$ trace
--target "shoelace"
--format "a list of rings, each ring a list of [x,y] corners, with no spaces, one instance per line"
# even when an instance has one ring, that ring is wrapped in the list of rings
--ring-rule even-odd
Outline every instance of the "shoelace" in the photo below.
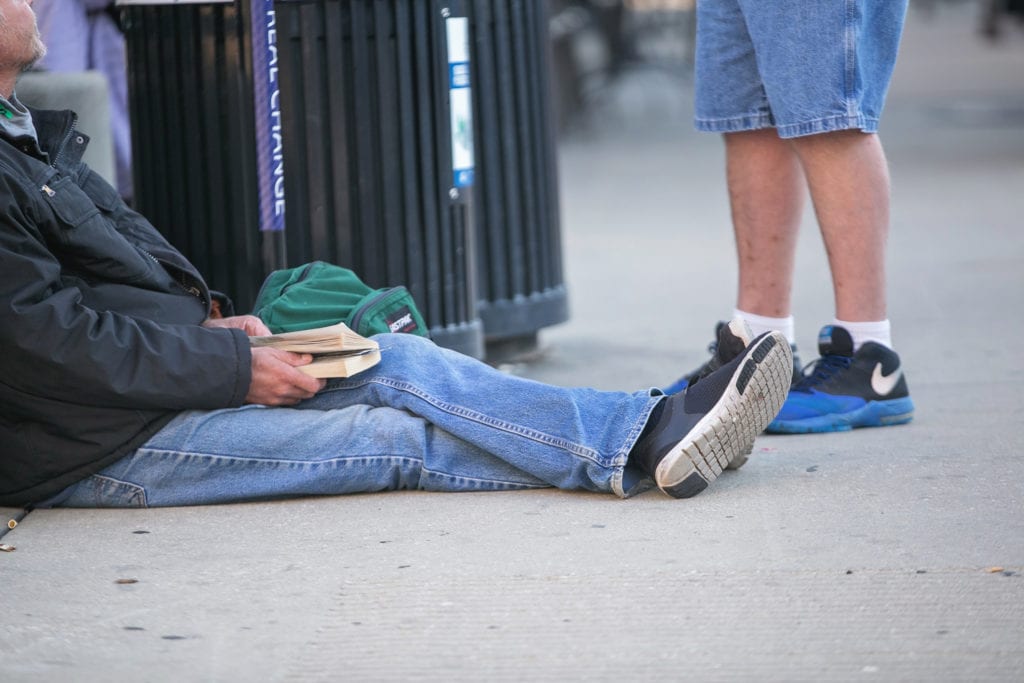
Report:
[[[853,361],[852,356],[826,355],[818,358],[803,369],[803,376],[799,382],[793,389],[797,391],[807,391],[815,386],[825,383],[837,373],[850,367]]]

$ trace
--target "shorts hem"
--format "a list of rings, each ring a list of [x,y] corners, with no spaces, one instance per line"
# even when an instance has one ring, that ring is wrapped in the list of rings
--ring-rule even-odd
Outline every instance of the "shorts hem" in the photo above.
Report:
[[[859,115],[838,115],[777,127],[780,138],[791,138],[844,130],[859,130],[865,133],[876,133],[878,129],[878,118]]]
[[[761,113],[725,118],[702,118],[698,117],[694,119],[694,125],[698,131],[707,132],[723,133],[748,131],[774,127],[774,122],[770,113]]]
[[[698,131],[721,133],[742,132],[775,127],[780,138],[793,138],[837,131],[858,129],[865,133],[877,133],[879,118],[860,115],[836,115],[793,124],[777,125],[770,114],[763,114],[714,119],[695,118],[694,125]]]

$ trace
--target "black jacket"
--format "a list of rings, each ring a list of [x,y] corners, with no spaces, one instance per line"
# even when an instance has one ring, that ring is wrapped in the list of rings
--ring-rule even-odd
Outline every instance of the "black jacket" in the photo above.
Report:
[[[251,381],[250,347],[243,331],[200,327],[210,312],[210,291],[195,268],[159,234],[147,220],[124,204],[112,187],[80,161],[88,138],[76,130],[73,112],[32,111],[42,153],[28,139],[0,139],[0,456],[0,506],[23,506],[38,502],[134,450],[182,410],[241,406]]]

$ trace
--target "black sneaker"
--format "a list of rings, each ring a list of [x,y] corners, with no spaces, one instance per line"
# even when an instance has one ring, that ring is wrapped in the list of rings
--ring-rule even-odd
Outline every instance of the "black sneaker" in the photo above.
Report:
[[[854,428],[885,426],[906,423],[913,418],[914,408],[898,355],[886,346],[873,342],[866,343],[854,354],[852,337],[845,328],[827,324],[819,334],[819,350],[821,357],[808,366],[801,379],[792,389],[778,416],[766,429],[773,433],[801,433],[847,431]]]
[[[681,392],[694,383],[730,361],[742,352],[750,342],[753,336],[745,322],[738,317],[729,322],[719,321],[715,328],[715,340],[710,343],[707,348],[712,357],[695,370],[681,377],[672,384],[664,389],[664,393],[671,395]]]
[[[662,491],[675,498],[690,497],[700,492],[736,459],[749,453],[755,438],[775,416],[784,401],[791,382],[792,356],[784,336],[777,332],[769,332],[755,339],[744,351],[720,368],[703,377],[684,392],[666,397],[652,415],[652,420],[630,455],[631,463],[647,472]]]
[[[750,342],[753,336],[748,325],[742,319],[737,317],[729,322],[719,321],[715,328],[715,340],[708,345],[708,350],[712,357],[695,370],[681,377],[662,391],[667,394],[672,395],[680,392],[730,361],[743,351]],[[793,356],[793,383],[797,382],[801,376],[799,362],[795,345],[791,345],[791,352]]]

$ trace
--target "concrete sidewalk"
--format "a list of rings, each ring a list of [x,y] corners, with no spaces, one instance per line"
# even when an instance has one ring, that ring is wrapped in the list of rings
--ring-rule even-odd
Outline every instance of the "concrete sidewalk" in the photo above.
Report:
[[[1003,681],[1024,679],[1024,461],[1021,456],[1024,308],[1024,33],[1010,34],[998,45],[981,44],[970,8],[941,5],[934,17],[912,13],[882,132],[890,158],[894,191],[889,284],[895,343],[904,359],[918,416],[907,426],[834,435],[759,438],[751,462],[690,501],[672,501],[654,491],[624,502],[610,496],[552,491],[447,495],[399,493],[220,507],[130,511],[36,510],[0,540],[17,551],[0,554],[0,681],[600,680],[797,681]],[[573,308],[571,322],[544,333],[541,357],[506,370],[553,383],[626,389],[665,384],[703,360],[714,322],[732,310],[735,276],[719,139],[691,132],[687,83],[663,74],[637,73],[611,88],[592,125],[563,142],[560,157],[567,279]],[[810,215],[799,251],[795,307],[802,358],[813,359],[817,329],[832,316],[829,276]]]

